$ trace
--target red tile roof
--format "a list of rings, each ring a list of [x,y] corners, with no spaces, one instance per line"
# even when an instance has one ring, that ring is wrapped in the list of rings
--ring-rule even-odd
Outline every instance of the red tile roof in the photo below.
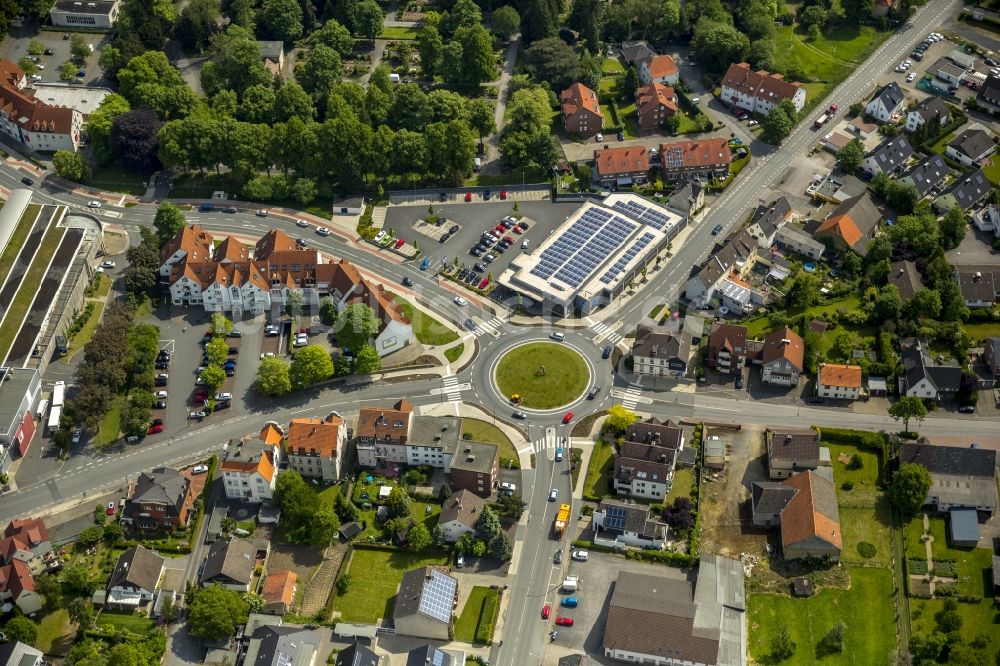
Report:
[[[787,327],[769,334],[763,339],[762,362],[768,364],[776,360],[784,358],[801,372],[804,367],[804,340],[795,331]]]
[[[678,73],[678,69],[673,59],[668,55],[657,55],[648,59],[646,63],[650,71],[651,76],[655,79],[673,76]]]
[[[290,607],[294,597],[298,575],[292,571],[276,571],[268,574],[263,586],[262,593],[266,604],[283,604]]]
[[[33,97],[22,89],[24,85],[24,72],[14,63],[5,59],[0,59],[0,115],[4,115],[14,124],[29,132],[41,132],[53,134],[68,134],[73,131],[73,116],[75,112],[72,108],[50,105]]]
[[[603,118],[601,111],[598,98],[595,92],[581,83],[575,83],[560,94],[560,100],[564,116],[571,116],[576,114],[579,110],[583,109]]]
[[[644,173],[650,169],[648,148],[638,146],[636,147],[622,147],[594,150],[594,158],[597,165],[598,174],[602,176],[609,176],[628,173]]]
[[[644,116],[658,105],[663,105],[669,109],[675,114],[677,110],[676,103],[676,96],[673,88],[665,85],[654,82],[648,86],[643,86],[636,90],[635,97],[639,115]]]
[[[212,258],[213,237],[199,225],[193,224],[184,227],[171,239],[166,243],[161,251],[161,264],[165,262],[179,250],[184,250],[189,261],[208,261]]]
[[[785,485],[799,490],[781,513],[781,539],[784,547],[800,543],[812,538],[822,540],[840,549],[842,548],[842,537],[834,490],[831,482],[821,477],[809,469],[783,481]]]
[[[336,457],[339,431],[343,424],[342,418],[332,413],[326,419],[310,418],[304,418],[292,419],[287,432],[286,449],[289,453],[302,455],[313,454],[325,458]]]
[[[801,83],[785,81],[781,74],[772,74],[765,70],[751,71],[749,64],[744,62],[730,65],[722,80],[722,85],[731,88],[748,96],[764,99],[775,104],[786,98],[791,99],[801,87]]]
[[[862,370],[860,366],[824,363],[819,365],[818,383],[823,386],[829,386],[853,388],[860,388],[862,383]]]
[[[365,407],[360,410],[355,436],[382,440],[399,441],[405,443],[409,430],[409,421],[413,411],[412,405],[406,399],[401,399],[392,408],[376,407]],[[393,425],[397,422],[401,422],[399,426]]]
[[[665,169],[671,169],[728,165],[732,160],[728,140],[724,138],[710,138],[664,144],[660,148]]]

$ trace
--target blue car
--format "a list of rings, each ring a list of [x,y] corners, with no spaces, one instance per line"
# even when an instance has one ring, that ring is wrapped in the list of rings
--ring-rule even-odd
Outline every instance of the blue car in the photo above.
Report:
[[[578,600],[573,596],[563,598],[560,605],[563,607],[574,608],[578,606]]]
[[[426,270],[429,265],[429,258],[426,258],[421,261],[420,265],[419,267],[421,271]]]

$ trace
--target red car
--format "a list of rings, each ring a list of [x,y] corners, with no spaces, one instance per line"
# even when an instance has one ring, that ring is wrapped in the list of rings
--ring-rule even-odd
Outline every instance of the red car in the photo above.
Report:
[[[570,411],[565,414],[563,418],[563,424],[569,424],[573,417],[573,412]]]
[[[156,434],[162,432],[163,428],[163,424],[155,424],[150,426],[147,431],[147,435],[151,435]]]
[[[559,626],[573,626],[574,622],[572,618],[564,617],[557,617],[555,624]]]
[[[494,227],[494,230],[501,234],[505,232],[506,228],[503,224],[499,224]]]
[[[499,196],[501,200],[506,200],[507,198],[507,192],[504,190],[502,190]]]
[[[116,512],[116,506],[114,502],[108,502],[106,510],[106,514],[109,516],[114,516]]]
[[[838,105],[836,104],[831,104],[829,108],[829,112],[831,113],[835,113],[838,109]]]
[[[513,233],[517,234],[519,235],[524,233],[524,231],[521,227],[517,226],[516,226],[512,228]]]
[[[395,244],[394,249],[399,249],[405,244],[405,240],[401,239],[398,239]]]
[[[512,245],[516,242],[514,238],[510,236],[506,236],[502,239],[506,242]]]
[[[467,192],[465,195],[465,201],[467,202],[471,202],[472,200],[472,194],[471,192]]]
[[[485,289],[487,285],[488,286],[490,282],[489,278],[485,278],[479,283],[478,288],[481,289]]]
[[[546,603],[543,607],[541,614],[543,620],[544,619],[548,619],[550,615],[550,604]]]

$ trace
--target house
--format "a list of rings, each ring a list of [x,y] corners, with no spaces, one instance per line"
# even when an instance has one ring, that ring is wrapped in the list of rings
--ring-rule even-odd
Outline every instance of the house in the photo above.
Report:
[[[939,211],[946,211],[952,207],[957,206],[967,212],[976,205],[992,190],[992,185],[981,169],[960,176],[934,200],[934,207]]]
[[[662,550],[665,546],[669,530],[668,526],[657,519],[656,514],[651,512],[649,506],[610,499],[603,499],[593,514],[592,524],[595,544],[622,549],[629,547],[658,550]]]
[[[708,337],[708,352],[707,361],[709,366],[724,374],[741,375],[747,359],[747,330],[746,326],[714,322]]]
[[[272,76],[280,75],[284,65],[284,43],[279,40],[274,41],[257,41],[256,43],[262,61],[266,69],[270,72]]]
[[[778,228],[773,241],[778,247],[818,261],[826,250],[826,246],[795,224],[785,224]]]
[[[815,429],[800,429],[781,428],[765,430],[765,439],[768,455],[769,478],[774,479],[783,479],[788,478],[804,470],[815,470],[821,467],[830,467],[830,449],[821,446],[820,435]]]
[[[23,456],[28,450],[37,428],[35,417],[45,418],[45,414],[36,414],[40,405],[42,391],[41,376],[37,369],[5,367],[0,366],[0,473],[8,473],[15,456]],[[21,216],[9,201],[7,205],[15,214],[8,228],[12,231]]]
[[[284,615],[291,609],[295,594],[298,575],[295,571],[282,570],[284,571],[269,572],[264,582],[261,595],[264,599],[264,607],[260,612],[277,615]]]
[[[867,140],[877,133],[879,125],[874,122],[869,122],[862,114],[852,119],[847,126],[848,131],[852,132],[862,142]]]
[[[800,83],[786,81],[781,74],[773,74],[764,70],[752,71],[748,63],[731,64],[721,82],[721,98],[723,102],[746,110],[750,112],[765,115],[782,101],[788,98],[792,101],[797,111],[801,111],[806,101],[806,90]]]
[[[641,183],[646,181],[650,165],[648,148],[638,146],[636,147],[625,147],[607,148],[594,151],[594,161],[596,165],[595,180],[605,185],[630,185],[634,182]]]
[[[996,471],[996,451],[972,446],[965,447],[932,445],[923,440],[915,442],[906,442],[901,445],[899,463],[918,464],[926,468],[933,480],[924,503],[943,513],[952,509],[973,509],[980,513],[981,519],[988,519],[997,508]]]
[[[661,165],[665,179],[669,181],[681,180],[724,179],[729,176],[729,169],[732,158],[728,140],[724,138],[707,138],[671,143],[661,145]]]
[[[631,352],[634,363],[634,371],[641,375],[682,377],[686,375],[691,356],[691,339],[681,331],[677,331],[667,326],[648,326],[640,324],[637,329]]]
[[[1000,298],[1000,266],[992,265],[963,265],[954,267],[956,277],[964,304],[970,308],[985,308],[992,307]]]
[[[0,666],[42,666],[46,663],[43,658],[43,653],[35,648],[19,641],[13,641],[0,644]]]
[[[110,30],[119,16],[122,0],[88,0],[84,2],[77,0],[57,0],[48,13],[52,26],[71,28],[84,28],[92,30]]]
[[[587,137],[597,134],[603,129],[604,118],[600,108],[600,104],[596,93],[581,83],[575,83],[560,94],[563,125],[567,132]]]
[[[285,444],[285,455],[290,468],[307,477],[317,477],[327,482],[339,481],[341,461],[346,443],[346,427],[341,417],[335,411],[322,420],[317,418],[300,418],[292,419],[288,428]]]
[[[45,572],[47,560],[51,560],[53,551],[50,534],[42,518],[32,518],[30,519],[13,519],[4,530],[3,537],[0,541],[0,566],[10,564],[14,559],[26,564],[33,576]]]
[[[226,589],[241,592],[249,592],[254,573],[258,548],[255,544],[247,540],[235,538],[227,540],[219,540],[211,543],[201,576],[201,584],[206,587],[217,583]]]
[[[186,526],[195,501],[189,478],[172,468],[159,467],[147,472],[143,472],[129,489],[129,495],[121,514],[121,522],[125,525],[137,530],[150,532],[157,531],[167,531]]]
[[[781,513],[798,491],[782,482],[776,481],[761,481],[752,483],[751,494],[752,522],[755,527],[766,528],[779,527]]]
[[[26,563],[19,559],[14,558],[8,563],[0,566],[0,603],[4,604],[9,603],[15,605],[25,614],[31,614],[40,610],[42,606],[41,598],[36,590],[35,583],[31,570]]]
[[[77,151],[80,145],[83,116],[79,111],[69,107],[51,105],[24,91],[27,81],[25,74],[21,68],[9,60],[0,59],[0,134],[30,150],[49,153],[60,150]]]
[[[456,490],[468,490],[482,497],[486,497],[492,494],[499,483],[499,447],[494,444],[463,440],[459,446],[460,450],[456,451],[450,467],[451,487]]]
[[[652,82],[637,89],[635,95],[636,109],[639,125],[643,129],[654,129],[662,127],[666,119],[677,113],[677,99],[673,88],[656,82]]]
[[[695,214],[703,208],[705,204],[704,194],[706,189],[699,183],[691,181],[685,181],[676,188],[671,194],[667,201],[667,206],[672,209],[682,213],[689,217]]]
[[[386,666],[388,662],[388,655],[378,655],[370,648],[358,642],[354,642],[336,654],[333,666]]]
[[[936,365],[930,356],[928,343],[914,338],[901,340],[901,358],[904,370],[900,379],[902,395],[939,400],[959,391],[963,369],[957,366]]]
[[[450,543],[455,543],[464,533],[475,534],[475,524],[487,502],[471,491],[463,489],[452,494],[442,505],[438,525],[441,529],[444,540]]]
[[[466,661],[464,652],[458,651],[453,648],[446,650],[430,644],[426,644],[412,649],[408,652],[405,664],[402,666],[464,666]]]
[[[803,339],[789,327],[765,335],[761,352],[762,374],[762,379],[765,383],[782,386],[795,386],[804,368],[804,356],[805,344]]]
[[[396,597],[393,618],[396,634],[429,639],[450,640],[449,632],[455,607],[458,602],[458,580],[447,574],[443,567],[424,566],[404,573]]]
[[[889,122],[893,116],[901,110],[905,97],[904,93],[896,82],[892,82],[879,88],[865,106],[865,113],[879,121],[885,123]]]
[[[995,152],[995,145],[989,132],[980,126],[967,129],[946,144],[945,155],[957,161],[965,167],[978,167]]]
[[[839,204],[816,228],[812,235],[818,239],[829,238],[838,250],[852,249],[862,256],[866,254],[876,228],[882,217],[881,213],[874,203],[869,194],[866,193]]]
[[[360,411],[355,431],[357,459],[360,466],[381,471],[407,464],[406,442],[408,438],[413,409],[408,401],[401,399],[392,408],[378,407],[364,407]]]
[[[880,173],[885,173],[889,175],[894,175],[902,171],[909,159],[914,155],[914,151],[904,135],[900,135],[888,139],[867,154],[862,162],[861,167],[869,176],[874,176]]]
[[[816,395],[825,398],[851,400],[857,400],[860,396],[862,381],[862,371],[860,366],[852,365],[825,363],[820,363],[816,386]]]
[[[653,83],[671,86],[676,85],[679,79],[679,71],[677,66],[673,59],[668,55],[655,55],[639,62],[638,67],[638,73],[639,79],[645,87]]]
[[[807,193],[815,199],[836,204],[840,204],[847,200],[864,194],[867,190],[866,184],[854,176],[831,172],[827,176],[812,184],[807,189]]]
[[[242,663],[246,666],[312,666],[317,663],[321,657],[318,652],[323,640],[318,631],[307,627],[264,625],[255,627],[248,642],[245,657]]]
[[[1000,77],[989,75],[977,93],[976,102],[989,110],[996,110],[1000,109]]]
[[[931,74],[944,81],[946,85],[956,87],[960,84],[962,79],[968,71],[965,67],[956,64],[949,59],[942,57],[933,63],[926,71]]]
[[[656,53],[645,40],[627,41],[622,43],[620,50],[621,57],[626,65],[637,65],[641,62],[656,56]]]
[[[908,111],[905,126],[906,131],[912,132],[925,123],[937,124],[938,127],[944,126],[949,121],[950,115],[950,110],[947,104],[938,96],[932,95],[920,102],[910,110]]]
[[[219,466],[223,478],[226,497],[251,502],[260,502],[273,499],[278,467],[281,461],[281,449],[279,443],[272,443],[259,439],[248,439],[244,440],[231,440]]]
[[[973,223],[979,231],[991,233],[995,239],[1000,239],[1000,205],[992,204],[977,211],[972,217]]]
[[[848,134],[837,131],[833,131],[822,138],[821,142],[822,146],[830,152],[835,155],[837,154],[853,141],[856,139]]]
[[[976,57],[958,48],[950,50],[946,57],[955,64],[963,68],[967,71],[973,70],[976,65]]]
[[[608,606],[602,645],[605,657],[623,662],[675,666],[745,666],[747,649],[746,601],[743,565],[739,561],[712,554],[703,554],[694,584],[688,578],[619,571]]]
[[[107,587],[106,604],[114,608],[134,610],[152,601],[165,567],[164,558],[142,546],[134,546],[120,556],[108,580]]]
[[[753,482],[752,489],[753,524],[760,527],[780,526],[782,548],[785,559],[816,558],[827,558],[835,562],[839,560],[843,545],[838,506],[832,479],[832,472],[828,467],[817,471],[807,469],[779,482]]]
[[[774,243],[776,234],[779,228],[792,220],[794,216],[794,210],[786,197],[781,196],[768,203],[760,203],[752,214],[747,230],[755,238],[762,249],[770,248]]]
[[[995,377],[1000,378],[1000,337],[990,337],[983,341],[984,350],[982,354],[982,361],[989,369]]]
[[[159,275],[165,278],[169,276],[174,265],[184,260],[189,260],[193,263],[201,263],[212,260],[214,238],[199,225],[191,224],[183,227],[169,240],[161,248]]]
[[[723,283],[730,275],[734,274],[741,278],[751,270],[757,259],[759,248],[757,241],[747,230],[741,229],[728,237],[719,248],[709,255],[702,264],[693,267],[688,279],[685,290],[685,296],[696,308],[706,306],[715,298]]]
[[[916,266],[915,262],[907,260],[902,260],[892,263],[888,277],[888,283],[896,286],[899,292],[901,298],[904,303],[912,299],[916,292],[924,288],[923,280]]]
[[[654,416],[646,420],[633,423],[626,432],[625,440],[615,457],[613,478],[616,493],[662,501],[671,490],[677,453],[684,445],[683,429],[668,421],[660,422]]]
[[[875,0],[872,11],[874,17],[881,18],[888,16],[889,12],[898,9],[899,4],[899,0]]]
[[[461,442],[462,430],[462,418],[455,416],[415,416],[411,418],[409,438],[406,445],[407,463],[410,467],[424,465],[440,468],[450,475],[455,454]]]
[[[898,179],[902,183],[912,185],[917,191],[920,198],[933,194],[935,189],[940,187],[947,178],[954,175],[954,171],[946,164],[942,155],[935,153],[925,158],[903,173]]]

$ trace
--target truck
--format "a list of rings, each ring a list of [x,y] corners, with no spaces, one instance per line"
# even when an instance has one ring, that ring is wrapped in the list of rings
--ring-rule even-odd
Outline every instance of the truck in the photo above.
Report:
[[[65,387],[65,381],[58,381],[54,383],[50,403],[51,407],[61,407],[64,405]]]
[[[568,521],[571,508],[570,504],[561,504],[553,525],[555,534],[560,537],[563,535],[566,525]]]
[[[814,127],[818,128],[825,124],[829,120],[830,116],[829,112],[825,112],[817,118],[814,123]]]
[[[564,591],[571,592],[576,592],[578,589],[579,577],[575,576],[567,576],[563,581],[561,586]]]

